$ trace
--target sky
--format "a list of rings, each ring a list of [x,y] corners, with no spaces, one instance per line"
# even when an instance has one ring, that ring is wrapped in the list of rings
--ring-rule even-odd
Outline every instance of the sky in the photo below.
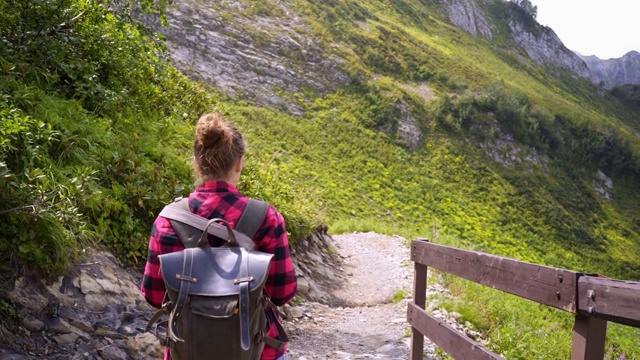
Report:
[[[548,26],[555,32],[566,47],[583,55],[596,55],[601,59],[618,58],[632,50],[640,51],[640,0],[530,0],[538,9],[537,21],[542,25]]]

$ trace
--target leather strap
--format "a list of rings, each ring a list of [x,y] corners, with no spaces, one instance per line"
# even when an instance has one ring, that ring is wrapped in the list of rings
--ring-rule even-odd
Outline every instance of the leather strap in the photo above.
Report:
[[[244,248],[240,248],[242,260],[241,259],[240,278],[235,280],[236,284],[239,284],[240,288],[239,297],[239,314],[241,338],[241,347],[244,351],[248,351],[251,344],[251,340],[249,330],[249,283],[253,279],[249,278],[248,267],[248,256],[247,252]]]
[[[265,219],[269,206],[269,204],[263,201],[254,199],[250,199],[235,227],[236,230],[244,234],[251,239],[253,238]]]
[[[277,317],[275,313],[276,309],[275,305],[269,301],[269,304],[266,313],[267,318],[270,324],[276,326],[280,339],[276,339],[265,335],[263,339],[263,342],[268,345],[281,351],[283,350],[285,345],[289,340],[288,336],[285,330],[277,319]]]
[[[265,344],[278,350],[279,352],[283,350],[286,343],[286,342],[275,339],[265,335],[262,340]],[[282,328],[280,324],[278,324],[278,328]]]
[[[178,330],[178,323],[183,311],[185,308],[189,293],[189,290],[192,282],[196,282],[198,280],[191,277],[193,261],[193,249],[185,249],[183,252],[183,268],[180,280],[182,280],[180,286],[179,293],[176,305],[172,312],[169,320],[168,337],[173,340],[183,342],[185,341],[180,336]]]
[[[160,309],[152,316],[147,325],[145,329],[145,332],[148,332],[151,328],[154,323],[162,316],[165,314],[163,309]]]
[[[186,224],[203,231],[209,220],[181,207],[171,204],[164,207],[159,215],[168,219],[175,220]],[[228,230],[225,226],[217,224],[212,224],[207,231],[208,233],[223,239],[229,240]],[[254,242],[246,235],[238,231],[232,230],[240,246],[249,249],[254,249],[256,246]],[[189,247],[195,247],[198,239],[196,239],[196,243]],[[184,199],[176,203],[181,203],[187,199]],[[187,243],[183,245],[187,248]]]

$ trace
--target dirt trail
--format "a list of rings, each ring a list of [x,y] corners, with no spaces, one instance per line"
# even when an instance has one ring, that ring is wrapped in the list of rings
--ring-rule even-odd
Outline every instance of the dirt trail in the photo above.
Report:
[[[286,323],[290,338],[288,359],[299,360],[324,359],[407,359],[409,355],[410,327],[406,321],[407,302],[411,296],[413,276],[413,269],[407,239],[371,233],[355,233],[334,236],[335,250],[342,260],[341,269],[334,269],[342,274],[342,285],[329,291],[335,298],[333,303],[343,306],[330,306],[314,302],[305,302],[296,307],[303,312],[301,317]],[[425,359],[436,359],[433,345],[425,340]]]

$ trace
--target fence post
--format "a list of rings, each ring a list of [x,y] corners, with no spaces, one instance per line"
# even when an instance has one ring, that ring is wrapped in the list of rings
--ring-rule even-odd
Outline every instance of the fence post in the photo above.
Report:
[[[605,343],[607,327],[607,321],[587,315],[576,314],[573,335],[573,343],[571,360],[602,360],[604,357]]]
[[[425,310],[426,300],[427,278],[427,266],[421,264],[417,262],[414,262],[414,278],[413,301],[415,305]],[[416,328],[412,327],[410,360],[423,360],[424,339],[424,335],[419,332]]]

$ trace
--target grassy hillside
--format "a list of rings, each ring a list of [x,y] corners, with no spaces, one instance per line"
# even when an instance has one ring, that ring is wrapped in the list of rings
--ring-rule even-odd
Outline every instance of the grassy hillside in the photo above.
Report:
[[[21,274],[58,276],[84,246],[106,245],[128,263],[143,263],[150,223],[164,204],[191,191],[190,148],[193,125],[202,112],[215,110],[228,114],[246,134],[251,148],[240,188],[248,195],[268,199],[284,213],[292,241],[319,226],[328,226],[331,233],[370,230],[413,238],[419,236],[437,242],[564,268],[640,281],[640,146],[638,138],[640,111],[621,88],[612,94],[565,72],[551,71],[521,60],[527,55],[512,46],[502,20],[519,14],[507,3],[482,4],[499,31],[493,40],[475,39],[448,22],[440,1],[291,1],[286,10],[298,12],[310,26],[300,31],[317,39],[327,52],[345,59],[344,70],[351,75],[351,85],[321,96],[316,93],[290,94],[304,111],[300,116],[220,96],[215,90],[191,81],[168,64],[164,47],[131,17],[126,6],[115,12],[92,2],[60,0],[30,7],[17,0],[0,0],[0,165],[0,222],[0,251],[7,260],[0,270],[3,280]],[[566,315],[459,281],[446,279],[459,301],[445,304],[485,333],[495,351],[513,358],[559,359],[569,357],[571,319]],[[607,346],[609,355],[640,359],[639,330],[612,325]],[[282,3],[273,1],[245,1],[249,11],[226,13],[224,19],[279,16]],[[410,116],[423,139],[418,146],[410,145],[399,130]],[[147,10],[163,11],[163,4],[148,3]],[[260,34],[260,42],[279,34]]]

